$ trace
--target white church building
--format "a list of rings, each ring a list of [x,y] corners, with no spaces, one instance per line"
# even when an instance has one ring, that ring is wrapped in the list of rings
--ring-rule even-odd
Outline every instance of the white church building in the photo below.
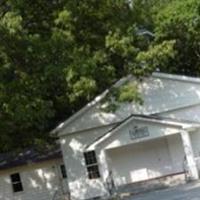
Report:
[[[124,103],[114,112],[107,112],[103,111],[103,99],[110,90],[106,91],[52,131],[53,134],[58,134],[68,178],[68,186],[72,200],[81,200],[108,196],[110,191],[110,185],[117,189],[124,188],[134,189],[135,186],[148,184],[152,185],[158,182],[169,185],[177,180],[182,180],[186,178],[192,180],[199,179],[200,138],[200,79],[182,76],[159,73],[153,73],[152,76],[144,78],[141,82],[138,82],[138,88],[142,96],[143,104],[139,105],[136,103]],[[133,77],[129,77],[119,81],[114,87],[118,87],[128,81],[135,81]]]
[[[28,150],[17,155],[10,155],[0,154],[0,200],[62,200],[66,199],[77,200],[96,199],[109,196],[114,191],[125,193],[136,193],[140,191],[151,189],[155,187],[164,187],[186,182],[184,180],[198,180],[200,168],[200,79],[182,76],[159,73],[154,73],[149,77],[143,78],[143,80],[137,82],[139,91],[143,100],[142,106],[134,102],[121,104],[115,112],[106,112],[101,108],[105,107],[105,97],[110,91],[106,91],[52,131],[53,136],[59,136],[60,148],[42,154],[33,150]],[[118,87],[129,82],[135,82],[134,78],[130,76],[117,82],[113,87]]]

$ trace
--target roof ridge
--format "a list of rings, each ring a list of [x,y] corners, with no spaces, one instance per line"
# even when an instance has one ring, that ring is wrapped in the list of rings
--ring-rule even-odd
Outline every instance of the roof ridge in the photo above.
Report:
[[[152,77],[162,78],[166,79],[175,80],[186,82],[196,83],[200,83],[200,78],[196,77],[194,77],[183,75],[173,74],[167,73],[157,72],[153,72],[152,75]]]
[[[108,94],[113,87],[118,87],[125,83],[125,82],[129,80],[134,77],[131,75],[127,75],[129,76],[124,77],[119,80],[113,85],[108,89],[107,89],[102,93],[96,97],[91,101],[88,103],[82,108],[66,120],[58,125],[58,126],[49,133],[54,134],[55,134],[62,129],[68,124],[70,123],[80,115],[85,112],[98,103]]]

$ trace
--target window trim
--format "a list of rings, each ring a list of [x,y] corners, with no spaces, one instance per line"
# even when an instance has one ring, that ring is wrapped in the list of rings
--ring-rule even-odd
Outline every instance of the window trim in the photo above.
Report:
[[[10,178],[12,186],[13,193],[17,193],[25,191],[24,190],[24,189],[21,177],[20,173],[16,172],[17,173],[10,174]],[[13,180],[15,175],[17,175],[19,179],[20,180],[15,181]],[[21,190],[20,188],[20,190],[16,190],[15,187],[16,185],[20,185]]]
[[[87,175],[89,179],[97,179],[101,177],[101,174],[100,173],[98,161],[96,156],[96,152],[94,151],[87,151],[89,152],[84,152],[84,156],[85,164],[87,172]],[[89,168],[94,167],[97,169],[92,171],[91,170],[91,169]],[[92,157],[93,156],[95,157],[90,158],[89,155],[90,157],[90,153]],[[91,161],[88,161],[89,160]]]

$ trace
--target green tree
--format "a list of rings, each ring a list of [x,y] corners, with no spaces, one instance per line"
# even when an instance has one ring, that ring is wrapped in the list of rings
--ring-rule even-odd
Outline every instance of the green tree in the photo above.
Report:
[[[87,102],[93,98],[120,78],[131,73],[137,77],[149,74],[156,69],[164,69],[175,61],[178,55],[181,60],[178,43],[178,39],[185,36],[179,35],[171,37],[170,28],[176,28],[176,24],[164,23],[172,17],[167,13],[179,6],[185,6],[176,1],[136,0],[86,0],[82,1],[74,0],[54,0],[50,1],[38,0],[4,0],[0,5],[0,131],[0,150],[3,151],[35,145],[52,144],[48,132],[59,122],[63,120],[79,109]],[[140,100],[136,91],[138,86],[132,85],[126,85],[116,92],[118,101],[125,101]],[[199,37],[192,28],[186,39],[192,31],[191,43],[193,36]],[[193,9],[185,9],[188,19]],[[194,6],[197,1],[186,0]],[[168,71],[175,71],[171,67]]]
[[[199,35],[200,29],[200,2],[197,0],[184,0],[180,1],[178,0],[174,0],[163,8],[153,16],[155,36],[155,43],[159,44],[165,41],[173,40],[174,44],[175,56],[171,59],[169,61],[165,66],[162,66],[162,71],[173,73],[186,74],[186,75],[199,76],[200,74],[200,33]]]
[[[63,120],[81,107],[97,94],[106,88],[114,82],[120,77],[128,73],[134,63],[134,59],[140,50],[147,48],[148,45],[144,42],[145,38],[139,37],[136,35],[137,29],[132,10],[128,1],[98,0],[75,1],[69,0],[51,0],[53,1],[33,0],[28,1],[24,0],[9,0],[1,3],[0,8],[1,12],[0,21],[0,131],[0,147],[2,151],[7,151],[13,148],[23,148],[27,146],[44,144],[50,141],[48,133],[58,122]]]

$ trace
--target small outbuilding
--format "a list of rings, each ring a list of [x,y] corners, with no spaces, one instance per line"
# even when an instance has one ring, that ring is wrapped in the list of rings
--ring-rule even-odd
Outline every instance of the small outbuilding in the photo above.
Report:
[[[18,153],[8,153],[0,154],[0,200],[55,200],[59,197],[65,197],[68,193],[67,176],[63,162],[61,153],[60,148],[54,148],[56,149],[41,152],[33,149],[28,149],[22,152]]]

